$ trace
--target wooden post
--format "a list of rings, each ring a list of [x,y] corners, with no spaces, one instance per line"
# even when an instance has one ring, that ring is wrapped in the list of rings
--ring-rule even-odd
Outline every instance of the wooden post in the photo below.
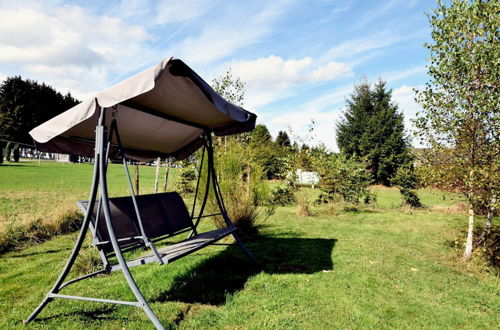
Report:
[[[136,164],[134,168],[135,182],[135,190],[136,195],[139,195],[140,191],[139,193],[139,166],[137,165]]]
[[[158,189],[159,173],[160,165],[161,161],[160,157],[158,157],[156,163],[155,183],[154,188],[154,193],[158,193]]]
[[[166,192],[167,190],[168,179],[169,173],[169,164],[167,159],[165,163],[166,164],[166,168],[165,172],[164,181],[163,191]]]

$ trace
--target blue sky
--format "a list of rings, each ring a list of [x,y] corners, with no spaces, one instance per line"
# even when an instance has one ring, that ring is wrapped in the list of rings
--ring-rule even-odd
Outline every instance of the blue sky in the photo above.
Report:
[[[157,63],[164,58],[174,56],[183,60],[209,82],[222,74],[229,68],[246,83],[245,107],[259,115],[258,121],[267,125],[275,137],[279,130],[289,130],[295,139],[311,144],[321,143],[336,151],[335,126],[345,106],[345,99],[352,91],[354,85],[364,78],[372,82],[382,77],[393,91],[393,99],[398,103],[410,130],[409,121],[420,107],[413,100],[415,88],[421,88],[427,80],[425,65],[428,54],[422,43],[430,40],[430,28],[425,14],[435,5],[435,1],[331,1],[327,0],[309,1],[278,0],[268,1],[134,0],[126,1],[0,1],[0,79],[14,75],[45,82],[63,92],[69,91],[81,100]]]

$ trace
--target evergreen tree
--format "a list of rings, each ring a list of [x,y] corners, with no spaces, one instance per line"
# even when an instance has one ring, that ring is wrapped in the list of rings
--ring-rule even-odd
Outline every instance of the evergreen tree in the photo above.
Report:
[[[409,163],[412,159],[409,149],[408,139],[405,135],[404,130],[403,114],[398,111],[398,106],[391,99],[392,90],[386,90],[385,81],[379,81],[372,89],[368,82],[364,81],[357,85],[351,97],[347,102],[347,109],[343,118],[337,126],[337,143],[341,152],[348,157],[358,157],[365,160],[374,182],[386,185],[390,185],[390,180],[394,175],[399,167]]]
[[[32,143],[32,140],[28,133],[33,128],[66,110],[72,107],[78,103],[69,93],[64,96],[49,86],[30,80],[25,80],[18,76],[7,78],[0,86],[0,128],[0,138],[17,142]]]
[[[263,124],[258,124],[252,132],[250,139],[250,145],[257,146],[270,145],[272,142],[272,137],[267,127]]]
[[[261,165],[263,169],[264,176],[269,179],[273,179],[279,176],[282,164],[278,152],[275,147],[270,133],[266,126],[262,124],[258,124],[253,131],[249,143],[250,147],[255,151],[253,155],[255,162]]]
[[[287,148],[291,147],[291,143],[290,139],[288,135],[285,131],[279,131],[278,135],[275,142],[278,146],[285,148]]]

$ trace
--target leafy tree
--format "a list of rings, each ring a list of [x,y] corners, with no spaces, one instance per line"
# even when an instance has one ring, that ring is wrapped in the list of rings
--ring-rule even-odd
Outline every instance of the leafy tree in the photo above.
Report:
[[[289,148],[291,147],[291,143],[290,139],[288,135],[285,131],[279,131],[278,135],[275,142],[277,145],[283,148]]]
[[[433,43],[424,45],[430,50],[430,63],[427,67],[431,81],[417,95],[417,101],[422,105],[423,109],[416,122],[420,136],[431,148],[433,155],[427,158],[429,162],[444,170],[445,174],[436,176],[448,178],[448,182],[460,182],[469,205],[469,221],[464,258],[468,259],[472,255],[474,222],[475,213],[485,206],[490,210],[495,208],[500,191],[500,72],[498,68],[500,56],[500,47],[498,30],[500,6],[499,1],[464,1],[454,0],[448,7],[440,1],[428,16],[432,29]]]
[[[240,78],[233,75],[230,67],[225,74],[212,80],[211,85],[214,90],[225,99],[235,105],[242,107],[244,103],[245,93],[245,84]],[[251,135],[250,131],[241,134],[231,137],[243,142],[248,143]],[[229,138],[228,137],[221,138],[225,141]]]
[[[398,105],[391,101],[392,91],[386,89],[385,82],[379,81],[372,89],[368,82],[364,81],[357,85],[351,97],[347,102],[347,108],[343,118],[337,126],[337,143],[341,152],[348,157],[359,157],[365,160],[374,182],[389,185],[390,181],[400,166],[411,161],[411,157],[408,140],[404,132],[403,114],[398,111]]]
[[[24,80],[19,76],[7,78],[0,86],[0,128],[0,138],[13,141],[26,143],[30,144],[32,141],[28,133],[33,128],[66,110],[72,107],[78,103],[69,93],[64,96],[49,86],[32,80]]]
[[[213,79],[211,85],[214,90],[225,99],[235,105],[239,106],[243,106],[245,94],[245,83],[238,77],[233,76],[231,69],[228,69],[224,75],[220,77]]]

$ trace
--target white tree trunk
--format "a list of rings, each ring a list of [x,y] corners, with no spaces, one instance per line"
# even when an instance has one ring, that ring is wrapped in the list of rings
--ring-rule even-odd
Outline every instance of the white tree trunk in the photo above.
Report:
[[[472,253],[473,243],[473,239],[474,219],[474,211],[472,205],[469,205],[469,219],[467,236],[465,250],[463,257],[466,261],[467,260],[471,257]]]
[[[156,171],[155,178],[154,193],[158,193],[158,189],[159,173],[160,166],[161,160],[159,156],[156,161]]]
[[[164,180],[163,191],[166,192],[167,190],[168,181],[169,171],[169,165],[168,161],[164,162],[166,163],[166,167],[165,171]]]

